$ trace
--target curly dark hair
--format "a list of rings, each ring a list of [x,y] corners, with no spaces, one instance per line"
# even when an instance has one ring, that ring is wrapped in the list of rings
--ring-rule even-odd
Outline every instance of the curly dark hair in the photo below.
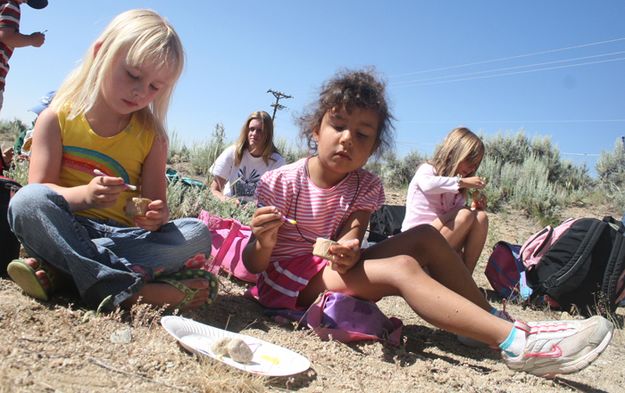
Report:
[[[390,112],[385,93],[385,83],[378,77],[373,67],[362,70],[346,70],[340,71],[332,78],[322,85],[319,95],[319,100],[310,107],[298,120],[300,127],[300,135],[307,140],[308,147],[315,153],[317,146],[313,138],[313,131],[320,128],[323,116],[330,110],[334,108],[345,108],[346,112],[351,112],[353,108],[372,110],[378,113],[379,125],[376,138],[377,145],[375,153],[378,157],[388,149],[392,147],[392,134],[394,118]]]

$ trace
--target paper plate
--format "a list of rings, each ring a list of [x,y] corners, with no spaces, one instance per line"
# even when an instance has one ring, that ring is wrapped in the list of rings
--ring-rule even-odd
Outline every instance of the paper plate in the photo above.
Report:
[[[161,318],[161,324],[183,347],[194,353],[205,355],[242,370],[260,375],[271,376],[285,376],[303,372],[311,366],[307,358],[292,351],[274,344],[253,337],[224,330],[200,323],[193,320],[177,316],[166,316]],[[242,339],[253,351],[253,359],[249,364],[237,363],[229,357],[216,355],[211,349],[212,343],[223,337],[238,338]]]

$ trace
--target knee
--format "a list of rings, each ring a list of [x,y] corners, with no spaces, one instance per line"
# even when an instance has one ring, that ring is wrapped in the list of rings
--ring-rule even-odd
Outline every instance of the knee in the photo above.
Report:
[[[456,220],[461,223],[465,223],[469,225],[474,224],[472,223],[476,221],[477,212],[473,210],[471,210],[467,208],[463,208],[458,211],[458,212],[456,216]]]
[[[395,277],[405,279],[410,277],[414,277],[414,275],[423,273],[423,269],[419,263],[416,259],[410,256],[406,255],[399,255],[394,258],[393,269]]]
[[[210,254],[211,248],[211,234],[206,225],[200,220],[193,218],[184,218],[173,221],[183,235],[186,243],[195,245],[203,252]]]
[[[31,210],[36,206],[40,206],[44,200],[49,199],[49,194],[54,192],[48,187],[41,184],[30,184],[21,188],[11,199],[9,206],[9,211],[11,211],[15,214],[22,212],[25,210]]]
[[[17,223],[22,221],[27,222],[33,220],[38,220],[39,214],[49,215],[49,211],[45,207],[51,205],[48,203],[56,197],[64,198],[46,186],[41,184],[31,184],[23,187],[14,195],[9,204],[7,215],[11,226],[15,231]]]
[[[420,244],[427,247],[427,246],[440,241],[446,242],[445,238],[442,235],[438,230],[431,225],[425,224],[417,227],[418,229],[416,238]]]
[[[421,251],[429,249],[429,248],[438,244],[443,243],[447,244],[446,239],[442,235],[436,228],[429,224],[423,224],[410,229],[411,237],[411,243],[417,251]]]

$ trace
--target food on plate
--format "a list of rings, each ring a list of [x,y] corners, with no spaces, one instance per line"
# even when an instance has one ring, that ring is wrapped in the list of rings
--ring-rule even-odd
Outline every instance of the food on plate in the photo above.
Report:
[[[253,357],[253,353],[250,347],[244,341],[239,338],[234,338],[230,340],[227,346],[228,353],[231,359],[237,362],[242,363],[250,363]]]
[[[214,354],[220,356],[228,356],[228,351],[227,346],[231,339],[228,337],[222,337],[217,340],[211,345],[211,349]]]
[[[218,356],[227,356],[239,363],[250,363],[253,357],[253,353],[250,347],[242,339],[238,338],[223,337],[218,339],[211,345],[211,349],[214,354]]]

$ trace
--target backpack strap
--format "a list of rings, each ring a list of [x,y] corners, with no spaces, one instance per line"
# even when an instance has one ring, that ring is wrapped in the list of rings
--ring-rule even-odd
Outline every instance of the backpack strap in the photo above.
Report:
[[[580,269],[584,269],[588,270],[591,266],[587,262],[593,251],[595,245],[603,233],[608,223],[595,219],[587,219],[592,221],[585,235],[574,254],[571,256],[570,261],[557,272],[539,285],[546,291],[552,288],[559,287],[562,283],[571,279]],[[581,274],[579,280],[583,280],[587,274]]]
[[[622,222],[614,220],[611,216],[607,216],[602,220],[616,230],[610,254],[603,277],[601,288],[601,292],[606,296],[608,311],[613,312],[616,307],[616,301],[621,293],[623,292],[623,288],[618,289],[618,282],[621,275],[625,269],[625,227]]]
[[[213,266],[217,267],[222,265],[224,258],[229,250],[233,242],[239,234],[240,229],[242,224],[237,221],[233,219],[232,223],[227,235],[224,240],[213,260]]]

